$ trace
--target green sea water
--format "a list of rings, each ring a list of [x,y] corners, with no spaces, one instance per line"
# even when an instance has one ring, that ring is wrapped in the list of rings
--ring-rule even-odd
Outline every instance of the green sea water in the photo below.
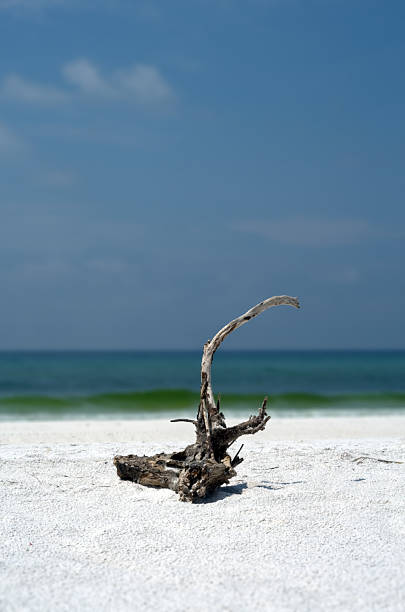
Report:
[[[83,418],[143,418],[194,415],[198,404],[200,352],[2,352],[0,356],[0,419]],[[213,386],[215,392],[221,392],[221,406],[228,415],[256,412],[265,394],[269,396],[269,412],[287,416],[294,415],[393,413],[405,411],[405,351],[297,351],[235,352],[219,351],[215,358],[213,368]]]

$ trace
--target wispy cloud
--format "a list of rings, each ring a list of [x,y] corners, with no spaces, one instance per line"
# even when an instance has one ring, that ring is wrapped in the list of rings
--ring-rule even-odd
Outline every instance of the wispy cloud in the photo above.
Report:
[[[140,103],[159,103],[171,101],[175,96],[173,89],[155,66],[141,63],[136,64],[129,68],[116,70],[111,75],[103,76],[93,63],[84,58],[66,64],[63,68],[63,75],[68,82],[79,90],[82,94],[91,95],[107,98],[126,99],[132,99]]]
[[[136,10],[137,16],[145,20],[155,20],[161,17],[161,11],[156,2],[154,2],[151,0],[139,0],[134,7]]]
[[[137,0],[129,3],[125,0],[98,0],[95,2],[92,0],[0,0],[0,10],[23,10],[27,12],[33,12],[60,7],[66,9],[80,10],[84,8],[91,8],[98,11],[103,8],[110,10],[115,8],[119,10],[127,9],[128,10],[134,10],[136,15],[144,19],[150,20],[158,18],[160,14],[158,3],[148,0]]]
[[[163,105],[174,101],[176,96],[172,87],[160,72],[156,66],[142,63],[138,63],[128,68],[119,68],[109,75],[103,75],[97,66],[86,58],[81,58],[63,65],[61,72],[65,83],[65,87],[56,87],[34,82],[14,74],[7,76],[3,81],[0,91],[2,97],[32,104],[51,105],[63,103],[69,100],[86,97],[95,99],[128,101],[144,105]]]
[[[49,258],[49,253],[53,252],[66,260],[88,257],[92,259],[108,258],[112,252],[116,258],[133,252],[135,244],[141,245],[146,231],[145,225],[131,220],[121,221],[113,218],[99,219],[93,217],[83,218],[80,208],[66,205],[62,207],[41,205],[14,205],[5,203],[2,209],[2,217],[0,227],[0,244],[3,251],[12,254],[28,255],[34,259],[45,257]]]
[[[99,273],[103,275],[115,275],[127,272],[128,268],[130,267],[128,261],[121,258],[107,257],[103,257],[90,259],[85,262],[85,266],[93,273]]]
[[[56,88],[32,82],[22,78],[17,75],[9,75],[4,79],[1,91],[3,97],[18,100],[24,102],[38,104],[58,104],[67,100],[68,96],[65,92]]]
[[[264,220],[247,220],[234,223],[231,229],[265,237],[282,244],[292,246],[331,247],[354,244],[381,236],[381,232],[366,220],[345,218],[346,219],[327,219],[296,216],[284,219]]]
[[[22,13],[32,13],[57,8],[80,11],[84,9],[92,9],[98,11],[102,9],[124,11],[132,11],[141,19],[150,21],[159,18],[161,13],[158,3],[151,0],[136,0],[136,2],[127,2],[127,0],[98,0],[95,2],[92,0],[0,0],[0,10],[7,10]]]
[[[116,81],[118,89],[123,95],[134,96],[140,103],[158,103],[173,100],[174,96],[174,92],[169,84],[162,76],[156,67],[144,64],[137,64],[128,70],[119,71],[116,75]]]
[[[43,8],[49,7],[58,6],[64,3],[64,0],[0,0],[0,10],[15,9],[22,8],[30,10],[37,10]]]
[[[8,127],[4,124],[0,122],[0,154],[16,153],[22,151],[25,147],[25,143]]]
[[[66,64],[62,69],[62,73],[68,83],[69,83],[85,94],[100,95],[104,97],[114,95],[115,91],[106,80],[102,78],[97,67],[86,59],[80,59]]]
[[[73,186],[76,182],[76,177],[74,173],[68,170],[48,170],[39,174],[38,178],[38,182],[43,185],[50,187],[60,188],[64,188]]]

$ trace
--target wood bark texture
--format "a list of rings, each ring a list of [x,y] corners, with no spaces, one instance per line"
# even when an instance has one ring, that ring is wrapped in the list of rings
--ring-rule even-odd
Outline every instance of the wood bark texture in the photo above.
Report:
[[[239,424],[231,427],[226,427],[225,418],[220,409],[220,400],[215,401],[211,381],[211,367],[214,354],[225,338],[233,331],[270,307],[281,305],[289,305],[299,309],[299,303],[297,298],[284,295],[270,298],[258,304],[220,329],[215,336],[204,345],[201,367],[201,377],[200,400],[196,419],[175,419],[171,422],[187,421],[195,425],[196,433],[196,441],[180,452],[162,453],[150,457],[132,455],[115,457],[114,462],[120,479],[133,481],[142,485],[153,487],[168,488],[178,493],[181,500],[194,502],[204,497],[236,475],[235,467],[243,461],[239,454],[243,444],[233,458],[228,453],[228,449],[241,435],[252,434],[264,429],[270,417],[266,412],[267,398],[265,398],[258,414]]]

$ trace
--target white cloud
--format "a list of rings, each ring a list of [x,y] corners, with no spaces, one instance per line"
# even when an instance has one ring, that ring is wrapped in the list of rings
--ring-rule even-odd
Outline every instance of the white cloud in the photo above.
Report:
[[[62,75],[68,86],[63,89],[32,82],[17,75],[10,75],[5,78],[0,90],[0,94],[4,97],[34,104],[57,104],[83,96],[113,100],[122,100],[133,101],[142,105],[153,105],[160,106],[175,100],[175,95],[173,89],[155,66],[141,63],[136,64],[126,69],[118,69],[108,76],[103,76],[97,66],[84,57],[66,64],[62,68]]]
[[[248,220],[232,224],[232,229],[265,237],[284,245],[297,246],[327,247],[354,244],[377,236],[378,232],[366,220],[350,219],[326,219],[306,217],[292,217],[290,218],[259,221],[255,220]]]
[[[0,123],[0,153],[15,153],[20,151],[24,149],[25,147],[24,143],[19,139],[13,131],[4,124]]]
[[[109,76],[103,77],[97,67],[87,59],[79,59],[64,66],[62,72],[67,81],[78,88],[83,94],[94,95],[108,98],[127,99],[133,99],[139,103],[159,103],[166,102],[174,98],[174,91],[155,66],[144,64],[136,64],[128,69],[119,69]]]
[[[86,59],[80,59],[66,64],[62,69],[62,74],[68,82],[86,94],[93,94],[105,96],[109,96],[114,95],[114,91],[106,81],[101,76],[96,66],[95,66]]]
[[[69,97],[65,92],[55,88],[31,82],[22,78],[17,75],[9,75],[4,79],[1,91],[2,96],[13,99],[29,103],[51,105],[66,101]]]
[[[163,102],[172,99],[174,96],[173,90],[157,69],[153,66],[142,64],[137,64],[128,70],[119,72],[116,79],[118,88],[123,94],[127,93],[134,96],[140,103],[148,103]]]

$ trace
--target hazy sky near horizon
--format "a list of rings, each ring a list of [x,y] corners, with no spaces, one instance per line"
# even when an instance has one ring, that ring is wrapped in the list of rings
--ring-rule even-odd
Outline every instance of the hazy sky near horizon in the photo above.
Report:
[[[299,312],[286,307],[274,309],[245,326],[226,341],[226,348],[405,348],[405,274],[405,76],[405,2],[401,1],[333,0],[0,0],[0,349],[127,348],[198,348],[223,324],[266,297],[286,293],[300,296],[303,308]]]

